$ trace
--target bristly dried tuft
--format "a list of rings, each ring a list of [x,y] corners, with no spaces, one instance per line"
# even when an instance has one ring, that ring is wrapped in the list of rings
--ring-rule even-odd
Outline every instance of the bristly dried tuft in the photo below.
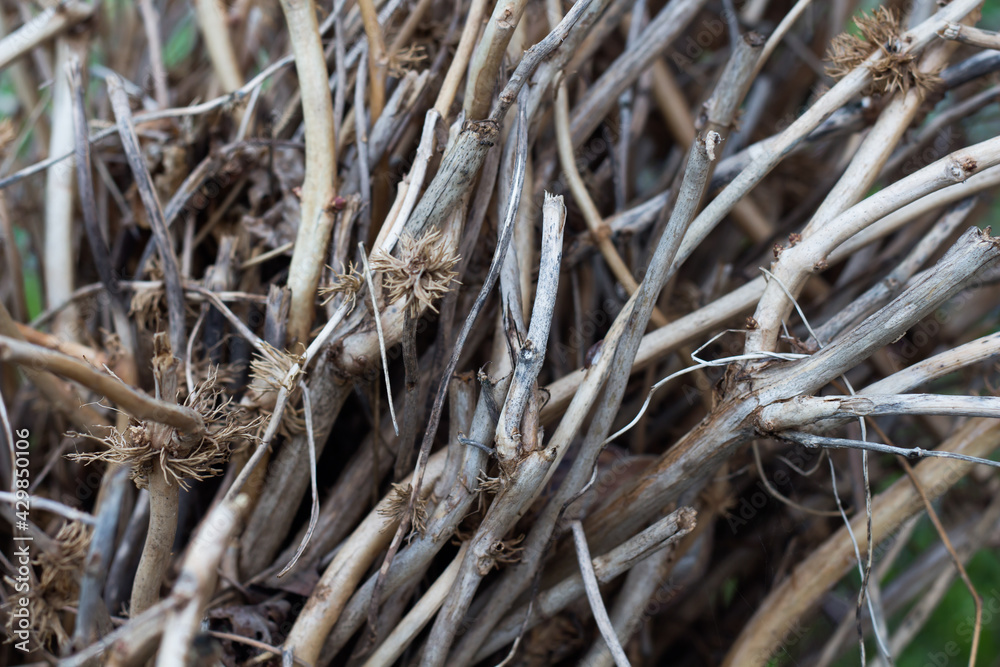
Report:
[[[389,290],[389,303],[394,303],[401,298],[406,298],[411,306],[415,307],[419,304],[437,312],[432,304],[451,290],[451,284],[457,273],[452,270],[459,259],[450,249],[438,230],[430,230],[420,240],[404,236],[399,243],[400,249],[398,258],[378,249],[372,256],[371,269],[382,274],[385,287]]]
[[[392,483],[393,491],[385,507],[378,511],[381,515],[391,519],[392,523],[401,521],[409,505],[410,497],[412,493],[412,485],[407,485]],[[418,498],[414,504],[414,516],[412,520],[412,533],[421,535],[425,532],[427,515],[427,499]]]
[[[134,292],[130,305],[129,315],[141,329],[152,331],[156,329],[156,324],[165,308],[165,289],[161,286],[139,289]]]
[[[244,410],[227,399],[223,400],[223,389],[218,386],[216,373],[212,372],[187,398],[185,404],[199,413],[205,422],[206,430],[194,443],[175,432],[166,446],[159,448],[154,447],[149,434],[149,424],[145,422],[129,425],[124,434],[115,429],[106,437],[85,436],[102,443],[108,449],[98,452],[68,454],[68,458],[86,463],[98,460],[132,466],[131,477],[140,488],[144,488],[154,468],[153,462],[158,459],[168,483],[172,477],[184,490],[189,488],[189,479],[201,480],[221,473],[220,465],[227,461],[232,452],[259,438],[255,435],[264,417],[249,419]]]
[[[348,312],[353,311],[357,300],[357,296],[364,287],[364,278],[352,260],[342,273],[334,273],[334,282],[328,286],[321,286],[318,291],[320,296],[323,297],[322,305],[326,305],[339,294],[343,294],[346,301],[350,303],[350,308]]]
[[[494,566],[498,568],[501,565],[506,565],[516,563],[521,560],[521,553],[524,549],[521,544],[525,538],[524,533],[516,538],[498,541],[490,547],[489,553],[493,560]]]
[[[296,363],[301,363],[301,357],[282,351],[264,343],[270,352],[270,357],[255,356],[251,363],[251,379],[246,395],[249,403],[266,415],[271,414],[275,407],[278,395],[289,372]],[[294,407],[301,402],[301,390],[298,385],[299,373],[289,379],[289,397],[280,427],[279,432],[286,437],[305,432],[305,421],[301,409]],[[262,428],[265,422],[261,421]]]
[[[410,45],[390,55],[388,65],[388,72],[390,76],[397,78],[402,78],[408,70],[415,69],[416,65],[422,61],[426,60],[427,56],[425,47],[421,45]]]
[[[40,569],[40,579],[28,588],[26,595],[33,633],[40,644],[58,653],[59,649],[69,644],[70,636],[62,620],[65,608],[75,606],[78,602],[80,577],[83,570],[93,530],[81,522],[68,522],[59,530],[54,539],[52,551],[42,551],[32,563]],[[13,638],[13,624],[17,619],[8,614],[7,627],[8,637]]]
[[[922,94],[926,94],[941,81],[935,73],[924,72],[919,69],[916,54],[903,52],[905,43],[902,37],[904,31],[897,13],[893,10],[880,7],[872,14],[863,13],[854,20],[861,36],[844,33],[833,39],[826,58],[830,63],[827,68],[828,74],[838,80],[863,64],[876,51],[882,56],[874,62],[866,65],[872,75],[872,81],[864,94],[889,94],[899,91],[906,92],[913,86]]]

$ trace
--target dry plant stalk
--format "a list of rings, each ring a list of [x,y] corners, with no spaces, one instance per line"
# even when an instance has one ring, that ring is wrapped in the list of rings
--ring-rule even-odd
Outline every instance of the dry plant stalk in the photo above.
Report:
[[[0,471],[31,474],[0,494],[0,514],[17,526],[21,491],[30,503],[33,663],[181,666],[192,662],[379,665],[406,660],[423,665],[692,663],[712,654],[732,665],[767,665],[793,623],[809,624],[831,589],[855,586],[836,631],[804,633],[787,651],[800,664],[832,664],[859,633],[887,661],[906,661],[914,635],[941,603],[953,563],[963,563],[1000,528],[996,464],[1000,341],[995,325],[1000,241],[989,232],[987,192],[1000,185],[1000,145],[984,112],[997,98],[997,26],[979,18],[980,0],[918,1],[857,12],[859,3],[585,0],[572,3],[282,0],[283,31],[261,2],[142,3],[123,9],[62,0],[39,7],[11,2],[1,16],[0,69],[10,66],[9,117],[0,126]],[[914,546],[909,527],[931,502],[947,547],[931,546],[910,564],[894,558]],[[971,567],[965,582],[982,615],[963,650],[983,654],[987,593]],[[890,483],[900,456],[917,461],[911,478]],[[724,603],[735,582],[741,604]]]
[[[293,294],[289,318],[289,338],[307,345],[314,316],[316,293],[334,220],[332,209],[337,190],[337,166],[336,140],[333,129],[333,108],[327,85],[327,70],[318,28],[315,3],[311,0],[282,0],[281,4],[288,28],[302,94],[302,105],[306,130],[306,153],[305,180],[302,187],[301,212],[287,283]]]

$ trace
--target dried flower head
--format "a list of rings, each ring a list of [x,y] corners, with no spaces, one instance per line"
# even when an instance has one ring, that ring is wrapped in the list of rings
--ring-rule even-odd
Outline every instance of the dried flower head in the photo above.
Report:
[[[905,51],[904,31],[899,16],[894,10],[880,7],[872,14],[863,13],[854,19],[860,35],[843,33],[832,40],[826,59],[830,61],[826,71],[834,78],[839,79],[863,64],[874,53],[878,52],[882,56],[875,61],[866,64],[872,75],[872,81],[864,94],[883,94],[909,90],[912,85],[924,95],[940,81],[936,73],[924,72],[919,69],[916,55]]]
[[[453,268],[460,258],[453,254],[447,243],[438,230],[430,230],[422,238],[402,237],[399,243],[399,257],[394,257],[380,249],[374,253],[371,263],[372,270],[382,273],[385,287],[389,290],[389,303],[394,303],[405,296],[414,309],[419,304],[437,312],[432,304],[448,292],[452,281],[457,274]]]
[[[145,486],[154,469],[153,462],[159,460],[159,466],[169,483],[171,477],[184,489],[189,488],[188,479],[201,480],[221,473],[220,465],[227,461],[232,452],[257,439],[256,433],[264,417],[248,418],[244,409],[223,398],[223,389],[219,387],[217,373],[210,372],[209,377],[186,398],[185,405],[200,413],[207,429],[194,441],[175,432],[164,447],[154,447],[150,434],[151,423],[145,422],[130,425],[123,433],[115,429],[106,437],[84,436],[98,441],[106,447],[103,451],[68,454],[68,458],[86,463],[98,460],[132,466],[131,477],[141,489]]]
[[[323,300],[322,305],[327,305],[337,294],[342,294],[345,300],[351,304],[349,312],[353,310],[356,304],[357,296],[364,287],[364,277],[357,269],[352,260],[342,273],[334,273],[334,282],[328,286],[321,286],[318,291]]]

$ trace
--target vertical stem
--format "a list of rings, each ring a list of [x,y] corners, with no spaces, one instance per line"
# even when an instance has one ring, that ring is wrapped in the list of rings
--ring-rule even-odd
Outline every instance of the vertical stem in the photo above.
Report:
[[[118,77],[110,75],[107,79],[108,91],[122,144],[153,233],[161,260],[169,318],[169,327],[171,347],[176,354],[184,355],[186,348],[185,299],[176,257],[161,205],[157,197],[152,178],[142,156],[139,141],[135,131],[128,98]]]
[[[336,193],[336,152],[333,122],[333,107],[328,85],[328,74],[313,0],[280,0],[289,30],[301,90],[306,149],[305,179],[302,188],[301,217],[289,272],[288,285],[292,292],[289,325],[290,342],[307,343],[314,316],[316,290],[332,232],[333,216],[329,208]]]
[[[72,294],[75,262],[72,239],[74,188],[75,179],[72,161],[51,167],[47,173],[45,196],[45,215],[44,270],[46,301],[50,307],[66,302]],[[71,89],[64,70],[78,49],[70,37],[62,37],[56,40],[56,59],[51,120],[52,131],[49,146],[49,155],[61,155],[74,149],[74,134]],[[57,315],[54,328],[56,333],[64,338],[75,339],[73,331],[75,316],[75,308],[66,308]]]
[[[169,484],[158,462],[154,466],[149,478],[148,486],[150,507],[150,518],[145,543],[136,574],[130,601],[130,616],[134,618],[157,602],[163,577],[169,566],[172,549],[176,532],[179,497],[179,486],[177,482]]]
[[[149,55],[156,100],[160,108],[166,108],[170,106],[170,101],[165,69],[162,58],[162,45],[159,32],[160,18],[151,0],[139,0],[138,5],[149,46]]]
[[[195,0],[194,3],[199,26],[210,58],[215,72],[224,91],[230,93],[240,88],[243,84],[243,80],[236,55],[227,29],[225,14],[218,0]]]

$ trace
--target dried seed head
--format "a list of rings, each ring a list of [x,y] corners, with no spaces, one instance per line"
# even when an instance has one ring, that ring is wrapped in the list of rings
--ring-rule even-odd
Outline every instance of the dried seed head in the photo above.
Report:
[[[926,94],[941,81],[936,73],[920,71],[916,54],[904,52],[905,42],[903,35],[904,31],[898,15],[894,10],[880,7],[872,14],[863,13],[854,20],[861,36],[844,33],[834,38],[827,54],[828,65],[827,71],[834,79],[839,79],[863,64],[874,52],[880,52],[881,58],[867,65],[873,80],[864,94],[890,94],[897,91],[907,91],[913,86],[922,94]]]
[[[269,357],[255,356],[251,363],[251,379],[247,393],[247,401],[264,415],[268,415],[272,413],[276,405],[278,395],[289,372],[295,364],[301,363],[302,358],[276,349],[265,343],[270,353]],[[287,385],[289,395],[279,432],[286,437],[305,432],[305,421],[301,409],[296,407],[301,401],[301,390],[297,384],[301,373],[297,373],[289,379]],[[266,422],[262,419],[258,424],[262,430]]]
[[[189,489],[189,479],[201,480],[221,473],[220,465],[228,460],[231,452],[257,439],[256,434],[264,417],[250,418],[243,408],[233,405],[229,399],[223,399],[223,389],[218,386],[216,373],[212,372],[187,398],[184,404],[200,413],[207,430],[194,441],[174,431],[165,446],[155,448],[150,435],[151,423],[145,422],[130,425],[123,433],[113,429],[107,437],[84,436],[98,441],[106,447],[103,451],[68,454],[68,459],[85,462],[102,461],[132,466],[131,477],[141,489],[148,483],[149,475],[156,471],[155,461],[159,461],[158,468],[169,482],[174,480],[184,489]]]
[[[350,312],[355,308],[357,296],[364,287],[364,277],[357,269],[352,261],[343,272],[334,274],[334,281],[331,285],[320,287],[318,291],[323,300],[322,305],[326,306],[337,294],[343,294],[345,301],[350,303]]]
[[[438,230],[431,230],[419,239],[404,237],[399,240],[399,258],[380,250],[373,255],[371,263],[372,270],[382,273],[384,285],[389,291],[389,303],[394,303],[404,296],[412,307],[425,306],[436,312],[433,303],[449,291],[451,283],[457,274],[453,268],[460,258],[453,254],[447,243]]]

